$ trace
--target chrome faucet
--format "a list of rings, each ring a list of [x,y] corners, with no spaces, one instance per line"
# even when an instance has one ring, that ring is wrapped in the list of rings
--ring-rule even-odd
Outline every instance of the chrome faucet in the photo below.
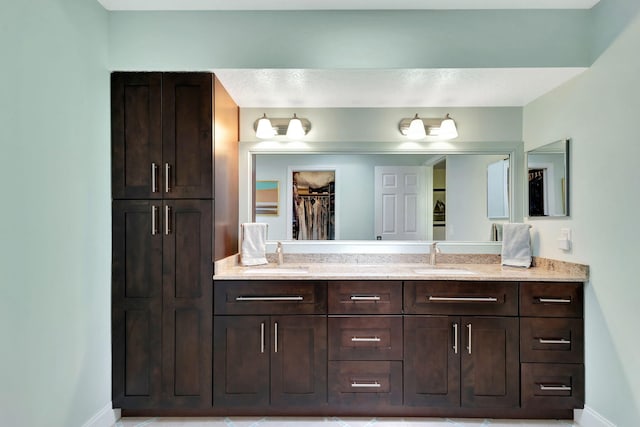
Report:
[[[284,263],[283,248],[282,243],[279,241],[278,240],[275,253],[277,254],[277,261],[278,265],[282,265]]]
[[[430,253],[429,251],[430,257],[430,265],[436,265],[436,254],[440,252],[440,250],[437,246],[438,242],[432,242],[430,245]]]

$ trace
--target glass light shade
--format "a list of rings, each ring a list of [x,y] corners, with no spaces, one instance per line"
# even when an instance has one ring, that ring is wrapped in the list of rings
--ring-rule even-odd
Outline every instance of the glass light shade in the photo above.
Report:
[[[256,137],[263,139],[273,138],[276,134],[276,133],[269,119],[265,116],[259,120],[256,130]]]
[[[416,114],[415,118],[411,122],[408,129],[407,133],[407,137],[411,139],[421,139],[426,137],[426,132],[424,123]]]
[[[302,125],[301,120],[297,118],[294,113],[294,117],[290,121],[287,128],[286,136],[293,139],[297,138],[301,138],[305,136],[305,131]]]
[[[446,118],[441,122],[440,129],[438,136],[443,139],[450,139],[457,138],[458,134],[456,126],[454,120],[450,118],[448,114],[447,114]]]

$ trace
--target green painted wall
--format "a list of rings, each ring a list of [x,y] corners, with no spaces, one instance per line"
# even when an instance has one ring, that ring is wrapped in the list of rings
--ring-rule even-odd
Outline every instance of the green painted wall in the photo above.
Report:
[[[28,1],[3,1],[0,7],[0,51],[2,55],[0,70],[0,182],[2,186],[0,217],[0,335],[2,342],[0,353],[0,425],[26,427],[73,427],[82,425],[110,403],[110,186],[108,38],[108,15],[97,2],[84,0],[32,0]]]
[[[530,220],[538,241],[536,255],[589,264],[591,279],[585,289],[586,399],[587,405],[620,427],[637,426],[640,419],[640,370],[638,366],[640,343],[638,336],[640,289],[636,267],[640,234],[637,217],[640,210],[638,162],[640,151],[638,140],[637,118],[640,107],[640,58],[637,51],[640,44],[640,16],[637,12],[629,25],[599,57],[589,70],[565,85],[525,107],[524,112],[524,140],[526,150],[566,137],[572,137],[570,170],[571,188],[571,217],[563,220]],[[573,235],[573,249],[567,253],[557,249],[556,242],[561,227],[571,227]]]

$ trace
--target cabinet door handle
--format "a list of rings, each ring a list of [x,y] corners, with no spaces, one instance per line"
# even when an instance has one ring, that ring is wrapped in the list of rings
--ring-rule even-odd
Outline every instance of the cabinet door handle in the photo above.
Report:
[[[547,391],[571,391],[572,387],[571,386],[561,385],[551,385],[539,384],[539,386],[540,390]]]
[[[265,324],[263,321],[261,324],[261,339],[260,348],[261,353],[264,353],[265,349]]]
[[[381,338],[375,336],[373,337],[357,337],[355,336],[351,338],[352,343],[353,342],[380,342],[381,340]]]
[[[458,327],[459,327],[458,323],[453,323],[454,341],[453,347],[454,353],[454,354],[458,354]]]
[[[165,235],[169,235],[171,232],[171,218],[170,220],[171,214],[171,209],[169,205],[165,205]]]
[[[354,388],[380,388],[381,384],[377,381],[369,382],[362,382],[352,381],[351,383],[351,387]]]
[[[277,301],[303,301],[305,297],[301,296],[239,296],[234,299],[237,301],[272,301],[270,302]]]
[[[274,352],[277,353],[278,351],[278,322],[274,322]]]
[[[378,301],[382,298],[380,296],[374,295],[369,296],[365,295],[352,295],[349,300],[356,301]]]
[[[158,211],[158,207],[152,204],[151,209],[151,216],[152,214],[151,221],[151,234],[154,235],[158,234],[157,219]]]
[[[171,191],[170,182],[170,171],[171,167],[170,167],[169,163],[165,163],[165,192],[168,193]]]
[[[158,191],[157,182],[157,172],[158,168],[156,163],[152,161],[151,168],[151,172],[152,186],[151,184],[152,189],[152,193],[156,193]]]
[[[571,344],[571,340],[567,340],[563,338],[561,339],[552,339],[538,338],[539,343],[542,344]]]
[[[429,301],[440,302],[496,302],[499,300],[495,297],[449,297],[429,296],[428,299]]]
[[[472,353],[472,326],[471,324],[467,324],[468,334],[468,341],[467,350],[469,355],[473,354]]]
[[[549,303],[566,304],[571,303],[571,299],[569,298],[549,298],[539,297],[538,299],[539,303]]]

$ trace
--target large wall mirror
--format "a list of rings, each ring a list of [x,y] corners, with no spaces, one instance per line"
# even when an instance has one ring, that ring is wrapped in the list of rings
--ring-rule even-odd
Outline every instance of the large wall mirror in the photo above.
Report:
[[[295,198],[300,198],[300,189],[295,187],[293,171],[310,170],[335,171],[334,201],[335,217],[333,225],[336,240],[442,240],[464,242],[486,242],[492,240],[492,227],[497,222],[517,221],[522,218],[515,213],[512,188],[517,188],[507,175],[499,190],[507,197],[502,203],[504,210],[498,219],[488,216],[491,184],[488,169],[498,162],[504,170],[512,163],[518,148],[509,147],[485,152],[402,152],[384,153],[363,151],[335,153],[329,152],[300,153],[272,152],[251,149],[247,151],[252,170],[252,179],[247,184],[255,188],[256,182],[277,182],[280,189],[278,215],[256,215],[255,207],[249,207],[252,220],[269,224],[269,240],[292,240],[292,221],[300,207]],[[384,170],[417,170],[425,177],[417,196],[427,208],[415,217],[415,221],[424,221],[425,233],[410,239],[405,236],[395,238],[393,233],[382,234],[375,222],[381,220],[376,210],[376,178],[381,165]],[[389,229],[388,218],[383,216],[383,229]],[[409,226],[413,225],[409,214],[402,214],[403,218],[409,218]],[[311,189],[309,198],[319,198]],[[308,191],[305,185],[302,191]],[[310,203],[312,209],[316,204]]]
[[[527,191],[528,209],[528,217],[561,217],[569,215],[569,139],[563,139],[526,152],[528,177]]]

